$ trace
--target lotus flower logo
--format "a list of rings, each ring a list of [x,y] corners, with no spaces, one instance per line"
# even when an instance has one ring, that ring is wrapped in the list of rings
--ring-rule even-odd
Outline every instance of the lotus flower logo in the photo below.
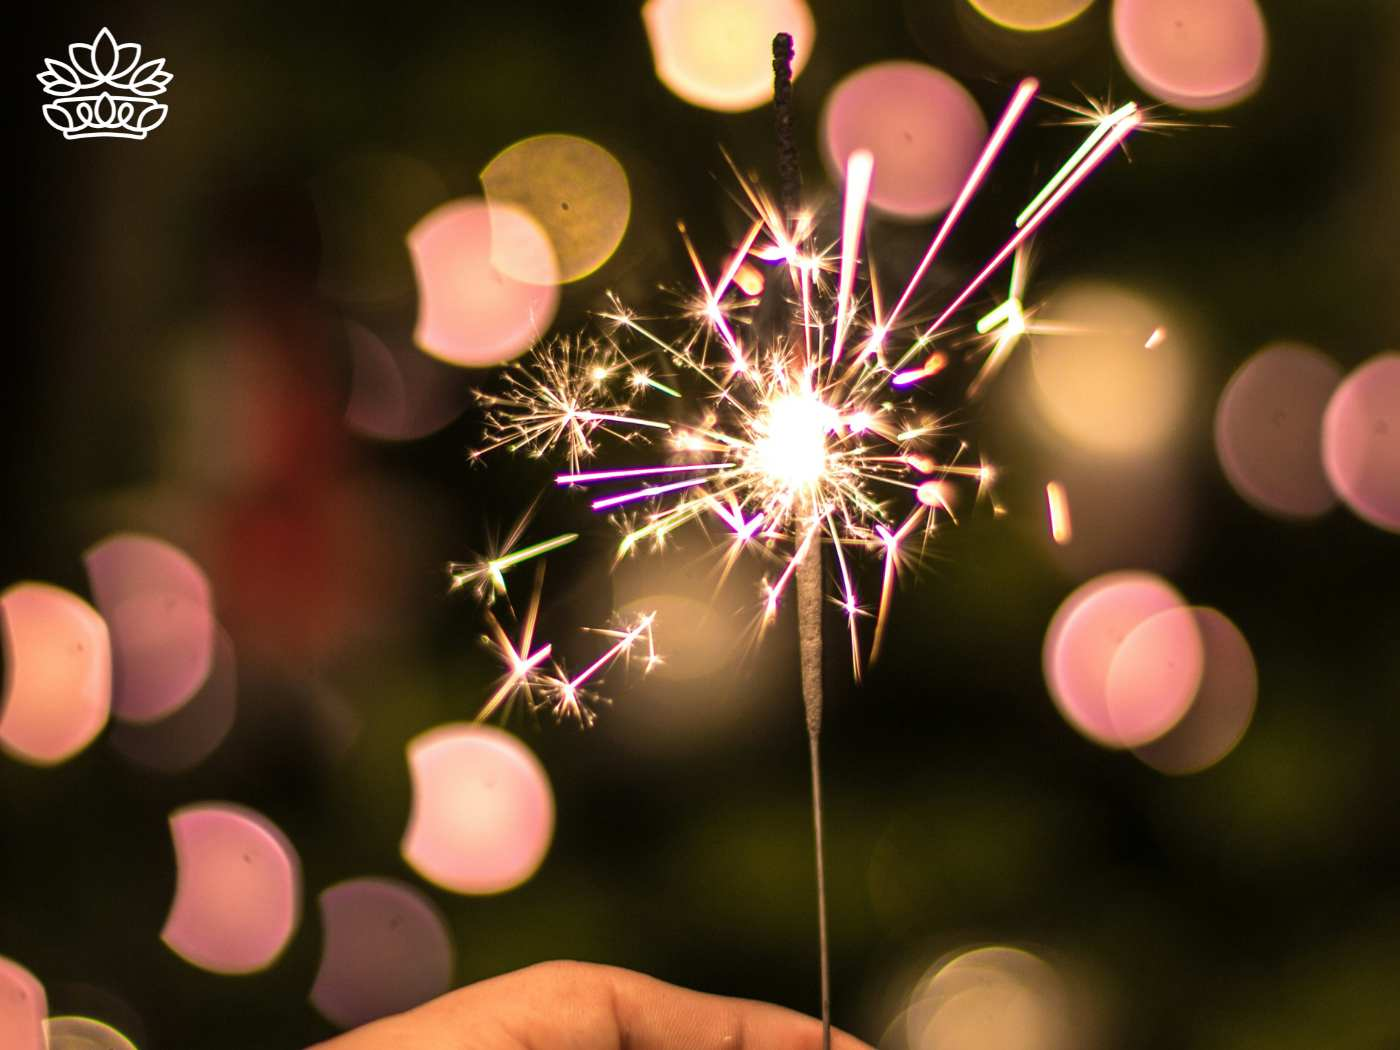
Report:
[[[169,108],[152,97],[164,93],[173,76],[164,70],[164,58],[141,63],[141,45],[133,43],[118,44],[110,30],[103,27],[90,43],[74,43],[68,49],[69,62],[46,58],[46,69],[36,76],[47,94],[58,99],[43,106],[44,119],[68,139],[103,137],[141,139],[164,121]]]

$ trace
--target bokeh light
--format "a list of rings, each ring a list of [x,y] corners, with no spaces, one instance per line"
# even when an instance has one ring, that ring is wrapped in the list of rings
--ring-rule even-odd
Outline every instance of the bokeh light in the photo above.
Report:
[[[346,343],[351,363],[351,385],[345,409],[345,424],[358,435],[388,441],[415,440],[437,432],[459,417],[469,401],[469,391],[456,369],[411,348],[392,347],[366,326],[349,320],[345,324]]]
[[[1251,95],[1263,79],[1268,51],[1267,29],[1256,0],[1113,0],[1112,33],[1118,55],[1125,69],[1144,90],[1177,107],[1193,110],[1212,110],[1232,105]]]
[[[875,157],[869,202],[886,213],[908,220],[925,219],[945,209],[957,195],[987,136],[987,123],[977,103],[961,84],[944,72],[919,62],[892,61],[866,66],[841,80],[828,95],[822,118],[823,153],[833,180],[840,182],[849,156],[858,149],[869,150]]]
[[[673,593],[652,593],[618,605],[619,622],[633,622],[637,616],[655,613],[656,621],[653,627],[654,645],[662,658],[649,673],[663,680],[687,680],[712,676],[723,672],[731,663],[740,640],[735,617],[721,615],[709,604],[689,595]]]
[[[495,727],[462,723],[441,725],[411,740],[406,750],[414,800],[401,848],[405,860],[425,879],[443,888],[466,894],[490,894],[509,890],[527,880],[539,866],[549,848],[554,829],[554,799],[547,775],[536,757],[519,739]]]
[[[6,957],[0,955],[0,1035],[3,1045],[14,1050],[44,1050],[43,1020],[47,1014],[47,1000],[43,986],[26,968]]]
[[[115,1028],[108,1024],[91,1018],[76,1016],[56,1016],[46,1020],[44,1024],[48,1050],[137,1050],[136,1045]]]
[[[1322,465],[1321,442],[1322,419],[1329,399],[1341,376],[1340,368],[1328,357],[1312,347],[1291,342],[1268,345],[1251,356],[1229,380],[1217,405],[1214,433],[1216,449],[1223,471],[1241,497],[1263,511],[1284,517],[1311,518],[1329,510],[1335,501]]]
[[[803,0],[650,0],[642,6],[642,15],[658,79],[672,92],[690,104],[726,113],[756,108],[773,97],[771,41],[779,31],[791,34],[794,46],[793,75],[798,76],[809,58],[815,37],[815,25],[810,9]]]
[[[1163,703],[1151,690],[1122,687],[1110,706],[1110,674],[1121,647],[1134,630],[1161,612],[1185,607],[1185,602],[1174,588],[1157,576],[1144,572],[1126,571],[1103,575],[1079,587],[1060,604],[1047,629],[1042,656],[1044,677],[1051,697],[1064,718],[1084,736],[1106,747],[1120,748],[1147,740],[1124,735],[1124,728],[1145,730],[1167,720],[1167,715],[1153,715],[1156,704],[1170,709],[1171,696]],[[1126,669],[1139,660],[1148,665],[1161,658],[1155,634],[1141,641],[1141,655],[1131,657]],[[1168,643],[1178,638],[1174,629],[1168,632]],[[1148,712],[1141,715],[1133,705],[1144,705]]]
[[[571,135],[545,134],[521,140],[506,148],[489,162],[479,176],[494,217],[499,206],[508,206],[506,223],[510,223],[509,208],[516,208],[530,216],[548,236],[553,249],[553,259],[531,250],[521,253],[507,230],[493,230],[492,263],[504,274],[532,284],[575,281],[597,270],[615,251],[626,232],[631,206],[630,190],[624,168],[610,152],[590,140]]]
[[[558,306],[557,268],[548,236],[528,214],[507,205],[490,206],[481,198],[463,198],[445,204],[425,216],[409,231],[408,242],[418,284],[419,312],[414,339],[423,350],[453,365],[481,367],[499,364],[520,354],[550,327]],[[491,261],[497,252],[514,260],[516,269],[548,276],[548,280],[528,284],[500,271]]]
[[[396,153],[374,152],[345,157],[312,181],[312,193],[321,236],[321,288],[340,301],[363,306],[381,306],[406,300],[413,291],[413,273],[404,245],[404,236],[419,218],[448,199],[447,189],[439,174],[423,161]]]
[[[204,684],[188,703],[154,721],[141,723],[125,722],[113,724],[107,738],[116,751],[131,762],[167,774],[179,773],[194,768],[216,750],[232,728],[237,712],[237,672],[235,651],[227,632],[219,627],[216,636],[213,664]]]
[[[211,587],[204,571],[183,551],[157,537],[123,532],[103,540],[86,551],[84,560],[96,605],[110,626],[113,670],[112,705],[115,718],[136,722],[152,721],[171,713],[189,700],[203,684],[212,666],[215,632]]]
[[[1108,455],[1139,455],[1158,448],[1172,436],[1183,415],[1190,386],[1190,361],[1174,325],[1166,325],[1173,335],[1148,347],[1153,333],[1163,322],[1163,309],[1135,292],[1104,283],[1084,281],[1066,285],[1051,297],[1036,317],[1037,327],[1057,333],[1032,336],[1032,368],[1041,415],[1064,437],[1087,450]]]
[[[0,593],[0,631],[5,657],[5,686],[0,702],[0,749],[17,758],[42,766],[63,762],[87,746],[106,725],[111,703],[112,681],[111,653],[108,629],[99,613],[83,600],[61,588],[43,583],[21,582]]]
[[[942,960],[913,988],[904,1021],[907,1050],[1069,1050],[1072,1045],[1069,997],[1062,978],[1051,965],[1029,951],[1005,946],[985,946],[962,951]]]
[[[1363,519],[1388,531],[1400,532],[1400,352],[1385,352],[1374,357],[1348,375],[1334,393],[1326,409],[1323,424],[1323,461],[1330,483],[1348,507]]]
[[[971,7],[988,20],[1007,29],[1029,32],[1046,31],[1063,25],[1082,15],[1092,4],[1094,0],[967,0]]]
[[[324,936],[321,960],[310,995],[311,1003],[331,1022],[345,1029],[412,1008],[449,990],[455,956],[445,917],[419,890],[388,878],[359,878],[336,884],[321,893],[319,903]]]
[[[740,557],[718,567],[687,539],[680,536],[644,559],[624,559],[609,571],[613,604],[622,622],[654,612],[653,637],[659,662],[629,679],[627,702],[614,704],[607,713],[607,721],[637,760],[675,761],[760,732],[772,719],[782,720],[782,705],[772,703],[772,690],[787,688],[779,670],[783,661],[752,645],[753,595],[761,592],[764,566]],[[742,674],[742,687],[732,687],[729,675]]]
[[[1252,718],[1257,698],[1257,670],[1250,646],[1238,628],[1218,610],[1194,606],[1190,610],[1202,642],[1204,656],[1201,683],[1190,709],[1177,725],[1159,739],[1135,749],[1137,757],[1160,772],[1178,775],[1196,773],[1212,766],[1229,754],[1242,738]]]
[[[300,861],[290,842],[270,820],[255,811],[230,803],[212,802],[186,806],[172,813],[169,820],[177,868],[175,895],[160,938],[188,963],[220,974],[245,974],[265,969],[279,957],[297,927],[301,909]]]
[[[1203,643],[1195,617],[1189,608],[1177,607],[1155,613],[1133,628],[1125,637],[1110,661],[1105,692],[1108,715],[1118,741],[1129,747],[1156,740],[1180,721],[1192,704],[1202,678],[1204,659]]]

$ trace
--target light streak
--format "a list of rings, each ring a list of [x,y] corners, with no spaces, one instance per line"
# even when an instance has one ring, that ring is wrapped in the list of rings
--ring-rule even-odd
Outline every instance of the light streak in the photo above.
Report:
[[[632,492],[596,500],[590,506],[595,510],[601,510],[622,504],[656,496],[694,486],[708,483],[709,478],[694,478],[657,486],[650,487]]]
[[[704,464],[684,464],[667,466],[621,469],[557,475],[556,484],[584,484],[597,481],[606,481],[633,477],[693,471],[707,471],[727,468],[734,465],[730,463],[708,463]]]
[[[530,521],[533,510],[522,517],[496,555],[471,562],[450,562],[447,567],[450,579],[450,590],[457,590],[474,583],[478,595],[489,602],[506,589],[504,575],[505,571],[521,563],[554,551],[578,539],[578,533],[568,533],[522,548],[515,548]]]
[[[982,184],[1019,120],[1035,96],[1039,83],[1033,78],[1025,78],[1017,87],[943,222],[885,322],[891,327],[899,317],[970,201]]]
[[[957,311],[1007,259],[1063,202],[1141,122],[1141,116],[1135,112],[1125,117],[1110,129],[1076,169],[1062,181],[1058,187],[961,292],[927,328],[925,334],[930,335],[939,332],[951,315]]]
[[[847,161],[841,245],[841,254],[836,312],[835,333],[831,356],[833,366],[839,358],[850,323],[851,294],[854,284],[859,247],[873,169],[873,156],[870,151],[861,149],[853,152]]]
[[[543,541],[491,560],[487,563],[492,574],[497,575],[522,562],[556,550],[578,539],[578,533],[566,533],[548,540]]]
[[[1025,225],[1046,200],[1085,159],[1099,142],[1117,125],[1129,116],[1139,112],[1136,103],[1130,101],[1105,117],[1096,124],[1090,134],[1078,147],[1018,216],[1014,224],[1019,228]]]
[[[648,386],[663,393],[675,398],[683,397],[680,391],[660,382],[644,372],[635,372],[632,381],[635,386]]]
[[[1060,545],[1068,544],[1072,537],[1072,531],[1068,499],[1063,485],[1057,481],[1047,482],[1045,490],[1052,537],[1055,542]]]
[[[585,728],[591,726],[597,718],[592,704],[600,700],[587,684],[620,658],[625,658],[639,639],[646,638],[648,648],[647,670],[651,669],[659,660],[655,653],[652,637],[652,627],[656,613],[648,613],[641,616],[635,626],[623,631],[595,629],[591,631],[619,639],[583,671],[571,678],[560,667],[555,674],[542,677],[541,682],[547,697],[545,703],[558,721],[572,719]]]

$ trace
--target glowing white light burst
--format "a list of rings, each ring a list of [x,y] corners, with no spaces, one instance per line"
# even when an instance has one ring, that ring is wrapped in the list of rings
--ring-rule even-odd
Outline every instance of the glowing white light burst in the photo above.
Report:
[[[857,150],[848,160],[839,243],[824,251],[811,246],[816,216],[800,213],[786,222],[778,206],[741,177],[751,222],[735,250],[712,276],[681,227],[696,276],[696,292],[688,305],[694,325],[673,341],[614,299],[597,340],[554,342],[507,369],[502,392],[484,395],[488,433],[476,455],[502,448],[562,455],[571,468],[556,483],[590,489],[594,511],[625,514],[619,556],[664,540],[683,525],[701,520],[719,527],[727,567],[742,550],[761,551],[782,566],[766,584],[763,619],[770,620],[803,559],[826,548],[833,552],[834,601],[845,614],[856,677],[863,664],[860,621],[873,616],[872,656],[884,634],[896,575],[954,510],[959,486],[975,486],[974,500],[988,496],[995,472],[985,463],[965,461],[966,446],[950,436],[946,423],[917,404],[919,385],[943,373],[949,359],[953,318],[1011,260],[1010,294],[976,325],[986,357],[973,384],[977,390],[999,370],[1016,341],[1035,328],[1023,303],[1028,240],[1145,119],[1137,106],[1076,111],[1076,117],[1095,113],[1088,136],[1009,225],[1008,239],[926,326],[908,317],[923,278],[956,228],[1037,92],[1035,80],[1020,82],[916,268],[892,304],[882,299],[863,254],[862,236],[873,165],[871,154]],[[495,641],[509,671],[500,688],[508,694],[539,684],[528,630],[516,646],[498,629]],[[755,267],[773,270],[762,284],[789,292],[782,324],[765,320],[768,303],[747,294],[736,278]],[[651,455],[652,461],[584,471],[579,464],[600,454],[604,437]],[[879,594],[867,601],[856,590],[852,557],[873,554],[881,563]],[[551,708],[571,717],[580,683],[559,674],[547,680]],[[650,617],[614,632],[615,644],[599,662],[621,657],[650,634]],[[548,542],[521,551],[519,560],[546,552]],[[487,562],[482,572],[493,585],[500,579]],[[499,690],[487,709],[503,704]]]

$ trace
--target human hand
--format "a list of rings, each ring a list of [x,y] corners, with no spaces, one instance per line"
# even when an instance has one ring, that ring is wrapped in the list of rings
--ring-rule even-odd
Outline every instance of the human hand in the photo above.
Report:
[[[628,970],[575,962],[548,962],[491,979],[452,992],[411,1011],[376,1021],[311,1049],[316,1050],[711,1050],[820,1050],[822,1025],[815,1019],[770,1004],[693,992]],[[832,1050],[870,1050],[865,1044],[833,1029]]]

